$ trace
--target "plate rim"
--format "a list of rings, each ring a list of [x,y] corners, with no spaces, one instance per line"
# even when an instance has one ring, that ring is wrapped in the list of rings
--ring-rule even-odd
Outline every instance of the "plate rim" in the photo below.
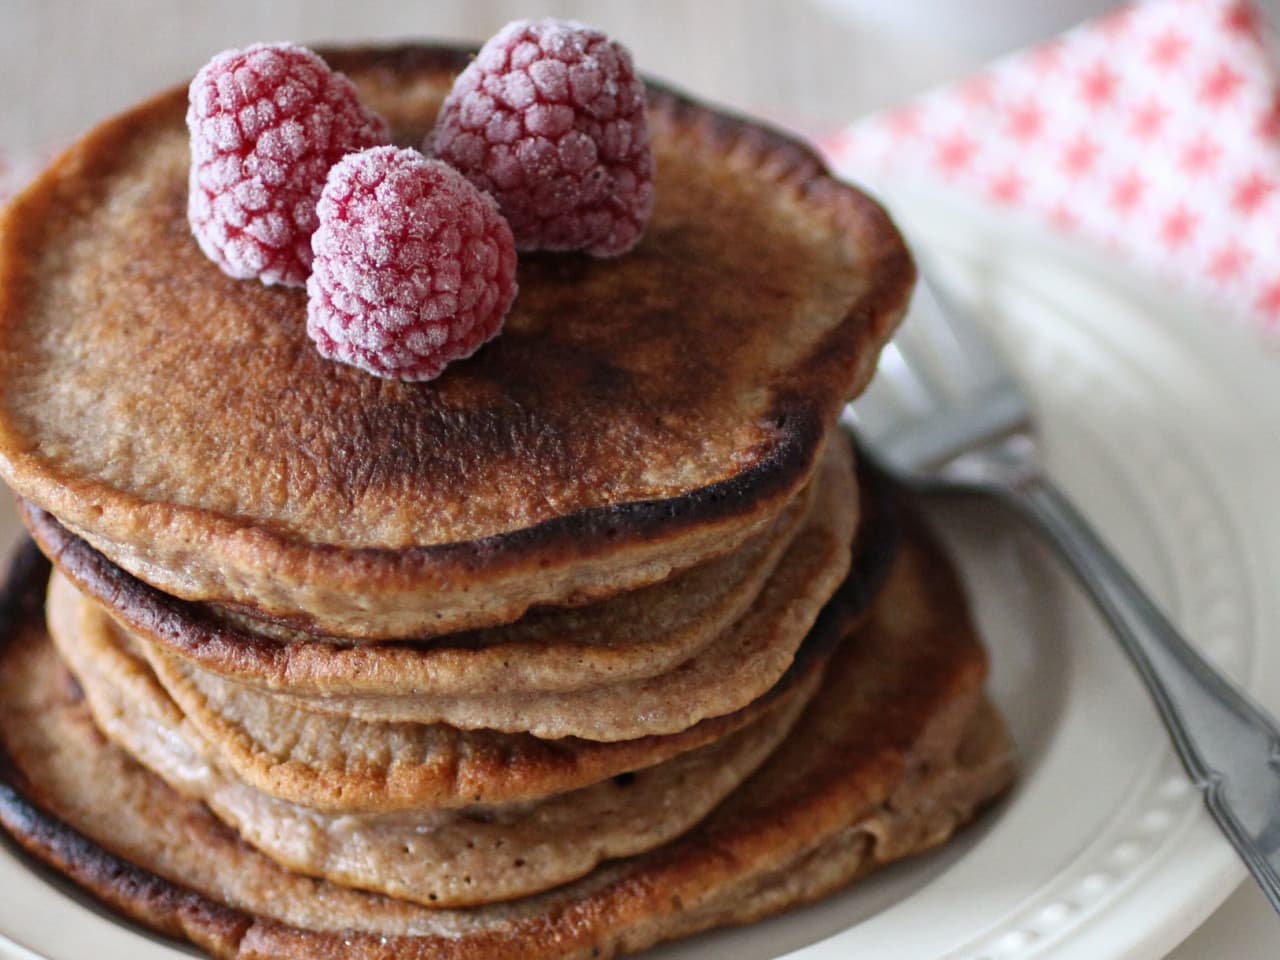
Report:
[[[1162,290],[1163,279],[1134,265],[1109,262],[1100,250],[1080,239],[1056,233],[1025,212],[995,209],[954,189],[934,184],[886,181],[869,186],[894,213],[916,249],[946,249],[938,233],[978,235],[1003,247],[1017,245],[1025,256],[1043,256],[1054,268],[1131,304],[1147,315],[1146,326],[1184,351],[1192,349],[1238,400],[1269,398],[1280,406],[1280,350],[1259,349],[1260,337],[1240,314],[1229,315],[1215,326],[1202,318],[1231,312],[1185,290]],[[1174,847],[1162,847],[1156,860],[1195,858],[1195,881],[1176,904],[1156,895],[1150,877],[1086,921],[1077,937],[1044,946],[1031,943],[998,955],[1011,957],[1032,956],[1057,960],[1092,960],[1103,955],[1121,960],[1154,960],[1175,947],[1207,920],[1247,877],[1246,870],[1201,808]],[[1249,549],[1246,565],[1256,583],[1264,570],[1280,580],[1280,517],[1266,517],[1258,531],[1242,540]],[[1278,623],[1277,603],[1252,590],[1254,622],[1250,643],[1255,657],[1266,652],[1263,637]],[[786,954],[787,960],[837,960],[842,934]],[[1280,711],[1280,687],[1273,681],[1267,691],[1259,690],[1266,674],[1256,662],[1245,687],[1273,711]],[[1143,925],[1126,922],[1133,913],[1145,913]],[[1273,458],[1272,473],[1280,479],[1280,458]],[[1158,313],[1165,328],[1158,328],[1150,315]],[[1160,923],[1149,923],[1155,914],[1164,914]],[[912,230],[917,222],[928,225]],[[1257,497],[1255,489],[1245,499]]]

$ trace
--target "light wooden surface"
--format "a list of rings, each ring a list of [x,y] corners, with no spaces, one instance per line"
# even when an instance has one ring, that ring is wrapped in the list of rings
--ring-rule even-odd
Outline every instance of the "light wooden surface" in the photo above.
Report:
[[[405,0],[299,0],[196,2],[185,0],[131,0],[111,3],[68,0],[0,0],[0,145],[11,150],[64,142],[94,122],[165,86],[185,80],[216,51],[257,41],[291,40],[306,43],[435,37],[480,41],[515,17],[549,15],[579,19],[601,27],[631,46],[640,67],[703,97],[814,129],[849,119],[962,71],[969,62],[941,46],[889,41],[837,12],[836,5],[809,0],[559,0],[531,4],[525,0],[462,0],[458,2],[409,2]]]
[[[629,45],[643,71],[666,79],[699,96],[813,131],[829,128],[976,67],[975,51],[949,47],[944,30],[908,38],[887,33],[882,26],[839,14],[831,0],[561,0],[533,3],[523,0],[461,0],[455,3],[400,0],[223,0],[217,4],[174,0],[119,0],[105,3],[74,0],[0,0],[0,147],[14,153],[61,144],[99,120],[168,85],[182,82],[216,51],[257,41],[286,40],[308,43],[435,37],[481,41],[510,18],[549,15],[575,18],[600,26]],[[1252,960],[1280,955],[1280,927],[1259,895],[1247,887],[1236,893],[1170,960]]]

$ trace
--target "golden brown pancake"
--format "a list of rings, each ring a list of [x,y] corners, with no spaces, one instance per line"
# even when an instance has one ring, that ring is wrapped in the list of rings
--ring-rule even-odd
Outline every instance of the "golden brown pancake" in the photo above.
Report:
[[[338,812],[398,810],[517,802],[578,788],[616,774],[646,768],[742,729],[782,702],[803,696],[807,678],[822,670],[835,640],[864,610],[891,550],[886,529],[869,525],[856,568],[834,592],[829,583],[821,594],[829,601],[820,613],[803,598],[790,606],[785,595],[765,597],[765,610],[745,616],[741,638],[732,626],[729,647],[758,648],[756,656],[772,664],[770,645],[775,639],[786,644],[781,668],[730,712],[704,715],[705,706],[722,702],[715,684],[717,665],[731,682],[733,664],[692,662],[669,679],[677,692],[689,682],[709,686],[700,699],[674,699],[669,711],[685,722],[666,733],[611,740],[570,736],[551,740],[521,732],[462,728],[446,723],[380,722],[306,709],[278,695],[265,695],[249,686],[228,684],[209,673],[194,673],[127,632],[117,633],[120,645],[133,645],[148,661],[162,685],[225,768],[266,794],[301,805]],[[645,699],[632,692],[615,703],[613,723],[644,722]],[[576,719],[593,730],[608,725],[610,717],[584,712]],[[792,624],[768,614],[776,607],[800,622]],[[779,629],[776,638],[765,626]]]
[[[207,608],[171,597],[133,578],[37,508],[21,503],[26,522],[42,549],[77,587],[106,607],[127,630],[195,668],[264,689],[324,697],[487,696],[505,691],[564,692],[641,679],[667,672],[703,649],[748,610],[809,513],[813,483],[784,510],[772,528],[727,556],[714,559],[663,582],[580,607],[544,608],[511,624],[413,643],[369,644],[318,643],[308,636],[268,637],[210,614]],[[844,509],[853,507],[856,494],[846,491]]]
[[[644,239],[632,253],[606,261],[573,254],[525,255],[519,266],[519,295],[499,339],[427,384],[384,381],[320,357],[304,334],[305,293],[230,279],[200,253],[187,228],[185,91],[172,90],[102,125],[61,156],[0,218],[0,477],[129,572],[169,593],[335,637],[412,638],[513,621],[535,604],[581,602],[643,586],[733,549],[766,528],[805,484],[840,405],[863,387],[908,298],[914,268],[898,233],[875,202],[830,177],[811,150],[773,131],[714,111],[655,86],[648,104],[657,173],[655,213]],[[467,51],[426,46],[331,53],[404,143],[419,144]]]
[[[892,554],[893,533],[879,511],[867,512],[854,568],[809,632],[789,669],[768,691],[737,711],[705,719],[676,733],[606,743],[571,737],[549,740],[522,733],[459,729],[445,724],[369,724],[350,719],[335,725],[328,716],[311,714],[315,722],[296,724],[283,737],[251,712],[208,710],[199,695],[167,676],[171,692],[207,741],[216,745],[224,764],[261,792],[316,809],[346,812],[371,812],[520,802],[579,788],[616,775],[646,768],[739,731],[780,702],[799,695],[806,678],[822,668],[835,642],[851,621],[863,616]]]
[[[56,571],[49,585],[47,624],[56,649],[82,688],[96,724],[106,737],[182,794],[200,800],[250,844],[291,870],[433,906],[465,906],[525,896],[578,878],[604,860],[648,851],[688,830],[756,769],[782,740],[821,681],[819,670],[803,678],[793,695],[779,699],[756,720],[727,737],[643,770],[543,799],[514,804],[374,814],[326,813],[279,800],[254,789],[220,764],[217,753],[168,696],[142,658],[129,653],[107,615]]]
[[[60,525],[49,513],[20,502],[28,527],[43,550],[79,589],[109,609],[122,626],[191,666],[266,689],[327,696],[492,694],[505,689],[564,691],[653,676],[675,667],[702,649],[748,609],[806,517],[811,490],[807,487],[771,528],[731,554],[704,563],[669,580],[580,607],[544,608],[510,624],[415,642],[326,644],[293,631],[268,637],[255,630],[275,631],[271,625],[233,622],[211,614],[207,607],[170,597],[131,576]]]
[[[530,803],[614,777],[638,772],[723,740],[808,697],[832,650],[831,627],[811,641],[799,663],[774,689],[734,713],[667,736],[608,743],[570,739],[554,741],[490,730],[461,731],[443,724],[395,723],[371,724],[290,707],[254,712],[255,703],[242,711],[234,699],[216,710],[162,668],[158,679],[140,646],[90,600],[72,606],[66,593],[75,589],[61,576],[60,616],[49,615],[50,632],[67,660],[85,659],[71,651],[91,639],[116,659],[146,664],[146,681],[163,691],[212,763],[269,796],[332,813],[399,813],[428,808],[452,809]],[[474,792],[459,792],[456,780],[472,785]],[[480,781],[487,770],[491,780]]]
[[[914,526],[869,622],[842,645],[817,696],[772,758],[699,826],[656,851],[604,864],[580,880],[530,898],[464,910],[438,910],[292,875],[241,841],[197,803],[187,801],[101,738],[80,695],[49,646],[34,601],[20,617],[15,603],[0,630],[9,641],[0,652],[0,739],[7,757],[6,785],[0,791],[0,820],[24,848],[122,913],[155,930],[190,940],[215,956],[246,959],[315,957],[335,953],[354,958],[486,959],[604,957],[727,923],[744,922],[826,894],[880,864],[938,844],[1008,783],[1012,770],[1011,747],[998,719],[981,698],[985,661],[969,624],[962,594],[948,563]],[[40,594],[39,573],[26,579],[28,602]]]
[[[748,611],[687,660],[659,675],[565,692],[528,690],[513,682],[498,692],[466,697],[438,696],[428,689],[404,695],[367,693],[357,696],[287,690],[272,692],[185,663],[142,636],[133,634],[165,688],[209,740],[228,751],[233,763],[249,762],[238,744],[249,741],[258,760],[288,755],[297,760],[306,744],[310,763],[345,769],[345,756],[397,756],[388,744],[406,737],[404,724],[444,724],[461,729],[528,733],[545,738],[575,737],[608,742],[679,733],[701,721],[743,709],[775,685],[785,673],[817,617],[850,569],[857,494],[847,443],[836,436],[817,477],[813,509]]]

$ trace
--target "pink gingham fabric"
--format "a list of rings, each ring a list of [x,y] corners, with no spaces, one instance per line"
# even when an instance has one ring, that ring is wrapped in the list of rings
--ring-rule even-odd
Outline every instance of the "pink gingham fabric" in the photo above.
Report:
[[[1280,81],[1265,21],[1256,5],[1238,0],[1140,0],[1037,47],[1003,58],[970,78],[862,120],[822,140],[832,165],[846,175],[875,182],[930,181],[964,191],[996,207],[1014,209],[1178,282],[1248,318],[1273,343],[1280,343]]]

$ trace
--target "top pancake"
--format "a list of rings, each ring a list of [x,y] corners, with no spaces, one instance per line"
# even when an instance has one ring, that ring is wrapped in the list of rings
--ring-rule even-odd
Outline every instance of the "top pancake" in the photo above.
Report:
[[[631,254],[607,261],[571,254],[522,256],[519,294],[500,338],[429,384],[386,382],[319,357],[304,334],[305,293],[227,278],[199,252],[186,225],[185,92],[176,89],[102,125],[65,154],[9,208],[0,226],[0,473],[19,491],[138,577],[182,598],[220,602],[333,636],[421,636],[509,621],[535,603],[578,602],[631,589],[728,550],[765,526],[806,481],[839,405],[862,388],[907,299],[913,269],[900,237],[878,205],[829,176],[809,150],[770,131],[653,89],[649,117],[657,170],[655,212],[645,238]],[[466,51],[419,47],[330,54],[393,125],[398,143],[419,144]]]

